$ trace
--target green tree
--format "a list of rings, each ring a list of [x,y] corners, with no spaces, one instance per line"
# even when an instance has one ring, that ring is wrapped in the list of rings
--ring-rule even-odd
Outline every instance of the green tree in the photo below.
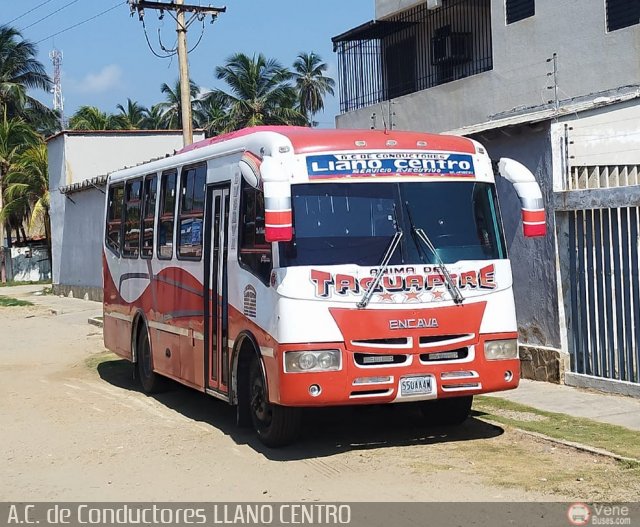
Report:
[[[225,94],[218,91],[211,91],[203,96],[194,103],[194,117],[197,127],[204,129],[207,137],[212,137],[230,131],[230,117],[228,105],[227,106],[228,99]]]
[[[4,244],[5,232],[10,246],[12,237],[11,231],[16,230],[16,238],[19,240],[22,224],[25,218],[25,211],[16,211],[6,210],[12,203],[4,201],[5,185],[5,177],[14,170],[20,159],[20,155],[28,148],[36,144],[40,139],[37,133],[21,118],[8,119],[6,110],[0,122],[0,249]],[[0,269],[0,274],[4,277],[4,269]]]
[[[37,49],[34,44],[27,40],[23,39],[21,34],[17,29],[4,25],[0,29],[0,108],[7,114],[9,118],[20,117],[31,120],[38,116],[51,116],[52,111],[36,99],[27,94],[29,89],[41,89],[49,92],[52,84],[42,64],[35,58]]]
[[[51,254],[51,236],[49,212],[50,205],[49,194],[47,147],[44,141],[40,141],[22,151],[17,157],[17,161],[13,164],[4,178],[5,184],[4,196],[5,204],[0,216],[28,218],[30,231],[42,224],[44,228],[47,245],[49,249],[49,259]]]
[[[164,110],[161,104],[156,104],[145,110],[143,125],[143,129],[150,130],[162,130],[166,128],[165,122],[166,120],[164,116]]]
[[[127,101],[126,107],[120,104],[117,105],[116,109],[120,112],[116,117],[119,121],[120,128],[128,130],[136,130],[144,128],[146,116],[148,112],[147,108],[128,98]]]
[[[295,89],[290,83],[293,74],[274,59],[266,59],[263,54],[251,57],[241,53],[236,53],[227,59],[226,64],[216,68],[216,77],[226,83],[229,89],[223,93],[229,110],[230,128],[234,130],[250,126],[288,124],[306,124],[305,116],[295,107],[297,98]]]
[[[298,103],[309,124],[313,124],[313,118],[316,114],[324,109],[324,99],[326,95],[334,95],[335,82],[332,78],[324,75],[328,68],[327,64],[323,62],[320,56],[313,52],[309,53],[300,52],[293,65],[293,76],[298,94]]]
[[[73,116],[69,119],[69,128],[73,130],[118,130],[123,128],[119,116],[107,113],[94,106],[81,106]]]
[[[182,113],[180,80],[177,80],[172,87],[165,83],[161,84],[161,91],[166,97],[165,101],[158,103],[158,105],[163,112],[164,120],[164,128],[169,129],[177,130],[182,128]],[[199,91],[199,87],[192,81],[190,81],[190,91],[192,106],[198,95]]]

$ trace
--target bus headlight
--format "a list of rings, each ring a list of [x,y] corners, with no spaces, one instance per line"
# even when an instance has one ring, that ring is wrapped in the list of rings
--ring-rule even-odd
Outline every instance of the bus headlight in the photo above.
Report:
[[[488,360],[493,360],[518,359],[518,348],[516,339],[509,339],[507,340],[486,341],[484,347],[485,358]]]
[[[341,354],[339,350],[317,350],[313,351],[293,351],[284,353],[284,370],[288,373],[327,371],[336,371],[341,369]]]

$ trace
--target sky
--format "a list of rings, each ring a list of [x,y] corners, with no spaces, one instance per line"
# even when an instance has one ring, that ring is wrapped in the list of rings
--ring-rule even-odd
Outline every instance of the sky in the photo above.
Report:
[[[164,81],[172,87],[178,78],[178,59],[155,58],[147,43],[143,27],[136,14],[132,18],[126,0],[0,0],[0,25],[8,24],[19,29],[25,39],[37,44],[39,60],[53,78],[53,66],[48,54],[55,48],[63,52],[62,83],[65,116],[71,116],[81,105],[92,105],[111,113],[117,113],[116,104],[126,106],[127,97],[147,107],[165,99],[159,88]],[[333,53],[331,38],[372,19],[375,0],[228,0],[224,3],[216,3],[209,0],[185,0],[186,4],[226,6],[228,10],[211,25],[209,17],[202,32],[202,24],[196,21],[190,29],[188,35],[190,49],[202,38],[196,48],[189,53],[190,77],[200,86],[206,88],[225,88],[215,77],[214,69],[237,51],[251,55],[262,53],[290,68],[299,52],[315,52],[329,65],[328,74],[336,80],[336,96],[325,100],[325,112],[315,117],[321,127],[334,127],[334,115],[339,114],[337,56]],[[145,22],[150,43],[156,52],[162,53],[159,42],[159,31],[164,48],[174,48],[176,39],[175,21],[165,13],[164,20],[158,20],[158,12],[146,10]],[[54,103],[52,95],[41,91],[31,94],[50,106]],[[76,27],[71,27],[97,15],[96,18]]]

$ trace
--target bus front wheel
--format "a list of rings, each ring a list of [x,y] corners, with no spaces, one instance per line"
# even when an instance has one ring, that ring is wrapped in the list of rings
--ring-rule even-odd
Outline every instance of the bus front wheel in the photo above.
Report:
[[[268,400],[265,378],[258,358],[254,357],[250,363],[249,374],[249,402],[253,426],[256,431],[261,442],[267,446],[274,448],[288,445],[295,441],[299,434],[301,426],[301,409],[271,404]]]
[[[139,333],[138,337],[137,354],[137,365],[138,375],[144,392],[148,394],[158,393],[167,390],[168,380],[153,371],[153,360],[148,336],[146,328],[142,328]]]
[[[470,415],[473,400],[473,396],[465,396],[425,401],[420,404],[420,408],[424,417],[430,424],[439,425],[453,426],[462,424]]]

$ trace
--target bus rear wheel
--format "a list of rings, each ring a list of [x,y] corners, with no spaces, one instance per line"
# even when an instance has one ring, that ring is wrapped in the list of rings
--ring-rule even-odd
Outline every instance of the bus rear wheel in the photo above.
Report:
[[[431,424],[438,425],[453,426],[462,424],[470,415],[473,400],[473,396],[464,396],[426,401],[420,402],[420,408],[425,419]]]
[[[301,409],[271,404],[268,400],[265,378],[258,358],[254,357],[250,363],[249,372],[249,401],[252,423],[261,442],[268,447],[275,448],[289,445],[297,439],[301,426]]]
[[[138,335],[137,354],[137,369],[139,378],[144,392],[148,394],[158,393],[166,390],[168,386],[168,380],[153,371],[153,362],[148,335],[146,328],[142,328]]]

